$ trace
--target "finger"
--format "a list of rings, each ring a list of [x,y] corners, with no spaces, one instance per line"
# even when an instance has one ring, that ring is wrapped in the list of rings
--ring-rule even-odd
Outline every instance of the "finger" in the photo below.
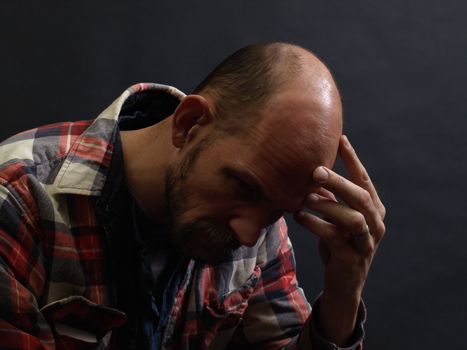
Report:
[[[342,176],[323,166],[320,167],[316,168],[313,174],[313,179],[321,185],[322,187],[338,196],[352,207],[360,211],[370,211],[377,212],[369,192]]]
[[[324,199],[324,198],[334,202],[337,202],[337,200],[333,193],[321,187],[314,193],[319,197]],[[333,221],[329,218],[327,218],[323,213],[323,218],[324,220],[332,222]],[[305,199],[305,202],[306,202],[307,199]],[[306,204],[306,203],[303,204],[307,205]]]
[[[347,179],[321,165],[320,167],[316,168],[313,174],[313,179],[326,189],[332,192],[344,200],[351,208],[355,209],[363,214],[372,234],[376,237],[379,242],[384,233],[385,229],[381,216],[375,205],[371,196],[368,191]]]
[[[358,235],[367,230],[368,226],[365,218],[363,214],[353,209],[332,200],[325,198],[314,193],[307,196],[304,204],[310,209],[323,215],[324,220],[328,221],[342,228],[346,232],[350,232],[351,234]]]
[[[339,153],[346,169],[348,171],[350,179],[355,183],[368,191],[373,200],[375,205],[383,220],[385,215],[386,211],[384,206],[377,193],[376,189],[373,184],[370,178],[366,169],[358,157],[355,150],[348,139],[344,134],[341,138],[339,148]]]
[[[365,254],[370,253],[373,248],[377,246],[380,239],[381,239],[378,234],[370,236],[371,235],[371,231],[363,214],[353,209],[339,203],[313,193],[308,196],[307,197],[304,204],[313,211],[323,215],[322,219],[335,225],[342,231],[348,234],[353,239],[352,243],[355,245],[367,245],[365,241],[367,239],[371,239],[372,244],[364,249]]]
[[[370,234],[366,235],[364,239],[355,239],[349,234],[342,233],[342,230],[335,225],[324,220],[308,212],[302,210],[295,213],[294,217],[297,222],[305,228],[310,231],[323,240],[330,246],[332,246],[331,250],[335,253],[349,251],[350,248],[355,249],[363,256],[371,256],[374,252],[374,244]]]
[[[337,200],[334,194],[330,191],[325,189],[326,188],[321,187],[314,193],[316,193],[324,197],[334,201],[337,202]]]
[[[306,229],[325,241],[331,241],[339,237],[340,231],[338,227],[332,223],[322,219],[315,215],[304,210],[301,210],[294,213],[294,219],[301,225]],[[346,235],[350,236],[349,234]]]

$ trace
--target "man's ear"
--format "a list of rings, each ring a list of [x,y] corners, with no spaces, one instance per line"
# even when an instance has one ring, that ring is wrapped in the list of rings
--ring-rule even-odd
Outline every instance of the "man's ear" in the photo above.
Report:
[[[206,125],[212,122],[214,118],[207,100],[202,95],[188,95],[182,99],[182,100],[176,109],[173,115],[172,132],[172,141],[175,147],[180,148],[185,144],[190,131],[196,126]]]

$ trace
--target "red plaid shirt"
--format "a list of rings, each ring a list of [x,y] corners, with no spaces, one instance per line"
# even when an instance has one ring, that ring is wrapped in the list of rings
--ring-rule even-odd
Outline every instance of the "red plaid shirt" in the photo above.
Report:
[[[95,120],[54,124],[23,132],[4,141],[0,146],[0,348],[5,349],[86,349],[119,348],[112,336],[125,323],[126,315],[116,308],[114,275],[109,242],[112,234],[97,220],[96,203],[102,197],[114,151],[113,139],[121,110],[146,98],[182,99],[184,94],[174,88],[156,84],[138,84],[128,89]],[[161,345],[161,349],[223,349],[239,347],[261,349],[298,348],[337,349],[317,334],[310,317],[311,309],[296,281],[294,258],[284,219],[266,229],[254,248],[241,247],[222,263],[211,265],[191,261],[175,296]],[[361,348],[365,310],[361,305],[353,349]]]

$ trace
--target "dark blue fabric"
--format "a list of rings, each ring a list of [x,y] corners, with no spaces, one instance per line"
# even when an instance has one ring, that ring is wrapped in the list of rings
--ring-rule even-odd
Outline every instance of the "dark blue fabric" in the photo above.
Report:
[[[98,217],[104,228],[109,242],[112,264],[112,278],[115,282],[115,288],[113,298],[117,307],[127,314],[127,323],[120,329],[115,332],[120,349],[157,350],[161,348],[161,341],[180,282],[185,273],[188,260],[181,257],[172,246],[167,228],[148,218],[136,203],[125,182],[124,172],[123,155],[119,130],[117,128],[113,136],[114,154],[102,195],[96,205]],[[135,116],[124,116],[119,118],[125,123],[126,130],[138,125],[139,114],[135,112]]]
[[[142,299],[142,309],[150,310],[148,317],[141,320],[149,350],[159,350],[162,338],[179,284],[184,273],[185,261],[177,252],[172,245],[170,239],[167,229],[163,226],[149,219],[142,211],[134,201],[132,218],[134,230],[135,239],[140,247],[141,278],[142,278],[141,284],[145,287],[147,298]]]

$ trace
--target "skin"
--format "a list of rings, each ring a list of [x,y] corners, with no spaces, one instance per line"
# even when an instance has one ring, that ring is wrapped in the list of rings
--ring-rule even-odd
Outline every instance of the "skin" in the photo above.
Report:
[[[144,129],[121,132],[127,182],[134,196],[147,215],[170,226],[170,220],[190,225],[202,221],[234,236],[239,243],[249,246],[256,244],[263,228],[274,222],[286,212],[292,212],[297,221],[320,239],[320,253],[325,267],[323,292],[319,319],[320,331],[324,337],[340,346],[345,345],[354,330],[362,290],[374,255],[385,230],[383,222],[385,210],[367,173],[347,138],[342,135],[342,112],[340,98],[330,73],[317,58],[303,51],[304,72],[288,84],[287,88],[274,95],[270,103],[257,112],[258,123],[247,135],[216,137],[216,117],[212,111],[213,102],[209,95],[190,95],[184,98],[172,116],[157,124]],[[202,149],[190,166],[188,176],[182,177],[179,172],[184,162],[205,139],[213,140],[208,147]],[[172,172],[172,189],[168,191],[175,197],[177,192],[185,195],[176,210],[167,203],[167,174]],[[347,179],[331,170],[337,155],[341,158],[349,174]],[[203,249],[199,249],[193,257],[209,260],[210,256],[203,256]],[[370,233],[358,239],[353,238],[368,228]],[[203,239],[197,236],[189,244]],[[309,209],[321,216],[312,214]]]

